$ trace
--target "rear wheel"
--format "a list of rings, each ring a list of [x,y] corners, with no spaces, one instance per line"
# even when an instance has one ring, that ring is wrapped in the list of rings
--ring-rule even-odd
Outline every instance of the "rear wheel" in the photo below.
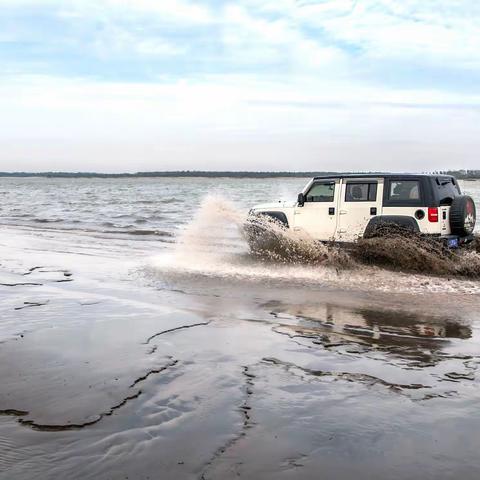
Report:
[[[419,233],[419,227],[417,222],[413,217],[405,216],[378,216],[371,219],[366,228],[363,237],[368,238],[390,236],[396,234],[415,233]]]
[[[450,226],[452,233],[461,236],[467,236],[472,234],[474,230],[476,221],[476,208],[473,199],[469,196],[459,196],[454,198],[450,210]]]

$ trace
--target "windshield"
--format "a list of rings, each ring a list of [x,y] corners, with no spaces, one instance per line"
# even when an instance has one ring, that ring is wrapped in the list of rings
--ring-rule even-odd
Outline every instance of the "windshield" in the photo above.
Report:
[[[335,182],[315,182],[309,190],[306,196],[306,202],[334,202]]]

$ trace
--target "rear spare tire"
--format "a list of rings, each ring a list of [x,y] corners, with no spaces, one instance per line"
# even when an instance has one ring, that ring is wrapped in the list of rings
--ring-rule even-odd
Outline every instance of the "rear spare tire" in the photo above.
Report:
[[[476,208],[473,199],[469,196],[459,196],[454,198],[450,210],[449,220],[452,233],[461,236],[467,236],[473,233],[476,221]]]

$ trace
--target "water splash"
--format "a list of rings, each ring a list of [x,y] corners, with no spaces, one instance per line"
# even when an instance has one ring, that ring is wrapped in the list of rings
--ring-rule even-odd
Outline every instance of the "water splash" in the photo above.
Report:
[[[440,276],[456,276],[476,279],[480,278],[480,256],[476,250],[478,239],[470,245],[456,250],[449,249],[441,242],[434,238],[425,236],[394,225],[386,225],[378,233],[370,238],[360,239],[355,243],[351,251],[352,257],[364,264],[371,264],[386,268],[408,272],[417,272]]]
[[[221,258],[233,253],[244,252],[248,250],[242,235],[242,229],[247,217],[246,213],[239,210],[232,203],[220,196],[208,195],[203,201],[195,216],[179,236],[174,253],[176,260],[185,261],[206,259],[210,261],[214,258]]]
[[[368,238],[360,238],[351,244],[329,243],[318,242],[304,233],[289,229],[275,219],[264,216],[260,216],[246,224],[247,234],[250,238],[250,247],[253,255],[271,260],[296,264],[301,263],[313,265],[330,265],[339,268],[357,268],[367,265],[405,272],[413,272],[434,275],[455,276],[480,279],[480,244],[478,236],[468,247],[457,250],[448,249],[444,244],[436,239],[422,235],[396,225],[384,225]]]
[[[202,279],[220,280],[226,284],[233,281],[305,286],[309,288],[339,288],[343,290],[419,293],[432,292],[478,294],[480,289],[477,279],[480,275],[480,255],[472,248],[458,252],[447,250],[437,242],[414,235],[392,234],[386,238],[363,239],[347,247],[334,243],[326,244],[316,241],[304,233],[291,230],[268,218],[260,219],[261,226],[267,234],[267,241],[256,245],[248,241],[252,225],[247,219],[247,214],[221,197],[207,196],[193,219],[179,236],[172,252],[154,259],[154,268],[163,280],[199,284],[206,286]]]

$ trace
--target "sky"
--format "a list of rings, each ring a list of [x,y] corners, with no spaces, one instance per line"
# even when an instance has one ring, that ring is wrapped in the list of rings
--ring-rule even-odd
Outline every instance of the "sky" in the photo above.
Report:
[[[357,170],[426,171],[480,167],[480,1],[474,0],[242,0],[0,0],[0,171],[82,171],[127,172],[159,170]]]

